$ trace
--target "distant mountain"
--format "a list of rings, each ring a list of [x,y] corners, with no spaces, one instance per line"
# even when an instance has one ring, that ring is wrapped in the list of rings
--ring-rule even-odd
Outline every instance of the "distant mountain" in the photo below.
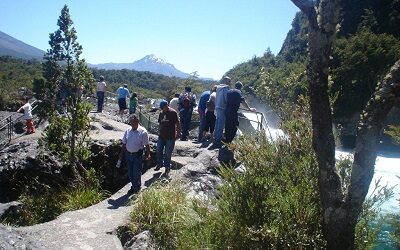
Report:
[[[183,78],[189,77],[189,74],[183,72],[175,68],[174,65],[166,62],[162,59],[155,56],[156,55],[150,54],[152,55],[148,55],[141,59],[132,63],[115,63],[93,64],[89,64],[89,67],[109,70],[113,69],[114,70],[127,69],[139,71],[147,71],[160,74],[167,76],[173,76]]]
[[[26,59],[30,59],[34,58],[35,59],[42,60],[43,56],[45,52],[41,50],[27,44],[8,35],[7,34],[0,31],[0,56],[13,56],[11,57]]]

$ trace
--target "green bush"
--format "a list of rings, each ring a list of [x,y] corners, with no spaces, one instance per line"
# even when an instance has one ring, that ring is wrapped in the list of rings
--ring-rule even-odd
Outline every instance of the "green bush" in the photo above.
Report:
[[[19,211],[4,218],[2,222],[13,225],[22,226],[32,225],[49,221],[54,219],[63,212],[75,210],[87,207],[97,203],[106,198],[110,194],[106,191],[101,189],[100,182],[100,177],[96,175],[95,169],[90,169],[82,182],[78,182],[75,186],[69,188],[51,187],[47,185],[41,184],[35,181],[27,186],[26,191],[18,199],[24,204]]]
[[[102,190],[100,185],[99,178],[101,177],[97,177],[94,169],[89,169],[84,181],[78,183],[75,187],[64,190],[61,194],[63,200],[62,207],[61,205],[63,211],[71,211],[81,209],[90,206],[99,202],[106,198],[110,194],[106,191]]]
[[[145,230],[150,230],[161,247],[167,249],[175,249],[179,244],[179,236],[183,234],[183,232],[191,228],[200,221],[200,218],[194,209],[193,203],[189,198],[185,189],[180,184],[174,183],[163,187],[162,184],[154,185],[150,188],[145,190],[139,194],[135,203],[134,208],[131,214],[132,224],[132,229],[133,233],[138,233]]]

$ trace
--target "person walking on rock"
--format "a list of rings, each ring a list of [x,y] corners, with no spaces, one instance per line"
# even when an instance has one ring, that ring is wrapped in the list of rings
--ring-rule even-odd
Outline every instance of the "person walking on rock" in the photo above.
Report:
[[[130,97],[130,93],[127,87],[128,87],[127,84],[124,84],[123,88],[122,86],[117,89],[118,96],[119,114],[120,115],[122,116],[124,112],[125,109],[127,109],[126,98],[128,98]]]
[[[172,153],[174,149],[176,139],[180,138],[181,128],[177,112],[169,107],[167,101],[162,100],[159,106],[161,110],[158,120],[159,126],[159,135],[157,143],[157,164],[156,171],[160,170],[161,167],[165,167],[165,174],[167,177],[171,169],[171,161]]]
[[[139,192],[141,188],[141,174],[143,162],[143,152],[145,147],[145,160],[149,160],[151,156],[150,155],[149,136],[147,130],[143,127],[139,125],[139,118],[134,114],[129,117],[129,122],[131,127],[126,130],[123,136],[122,141],[122,149],[119,155],[119,159],[116,166],[118,169],[121,165],[122,159],[125,157],[126,162],[128,166],[128,173],[129,179],[131,183],[131,189],[127,192],[130,194]]]
[[[16,111],[19,113],[23,110],[24,115],[23,117],[26,121],[27,130],[26,133],[27,134],[35,133],[35,129],[33,121],[32,111],[32,107],[29,102],[29,99],[26,99],[26,103]]]
[[[225,125],[225,142],[228,143],[232,142],[236,134],[239,125],[238,112],[241,103],[246,108],[252,111],[256,111],[255,108],[250,108],[248,104],[242,95],[241,90],[243,85],[239,80],[235,85],[235,89],[228,90],[227,95],[227,103],[225,113],[226,118]]]
[[[197,138],[199,142],[202,141],[203,137],[203,133],[204,127],[206,120],[206,109],[207,103],[210,97],[211,92],[208,89],[201,94],[198,105],[198,110],[200,123],[199,124],[198,138]]]
[[[97,84],[97,112],[101,113],[103,109],[104,100],[106,89],[106,84],[103,76],[101,76],[99,77],[99,81]]]
[[[220,148],[222,146],[222,142],[223,132],[225,125],[225,110],[227,106],[227,93],[229,89],[231,83],[231,79],[227,76],[223,77],[219,85],[217,85],[216,95],[215,106],[215,111],[216,121],[214,131],[214,139],[213,143],[210,147],[210,149],[216,148]]]
[[[192,116],[193,108],[196,107],[196,97],[191,91],[191,87],[186,86],[188,87],[185,87],[185,92],[184,92],[180,95],[178,103],[179,113],[182,130],[182,135],[181,139],[182,141],[186,141],[189,134],[189,130]]]
[[[137,93],[133,92],[130,98],[129,107],[129,114],[132,114],[136,112],[136,110],[138,103]]]

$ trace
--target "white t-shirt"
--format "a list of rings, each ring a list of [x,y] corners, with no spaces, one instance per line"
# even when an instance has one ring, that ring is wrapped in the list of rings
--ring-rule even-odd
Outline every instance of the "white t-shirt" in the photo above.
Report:
[[[122,143],[126,145],[126,147],[127,151],[133,153],[145,148],[143,147],[149,144],[149,138],[147,130],[143,127],[139,125],[137,129],[133,131],[132,127],[131,127],[126,130],[122,139]]]
[[[178,97],[174,97],[174,98],[170,100],[169,106],[176,111],[179,112],[178,107],[178,102],[179,98]]]
[[[24,111],[24,117],[22,117],[26,120],[31,119],[33,118],[32,113],[32,108],[30,104],[31,103],[27,103],[22,106],[22,107]]]
[[[106,84],[103,80],[102,82],[98,82],[97,85],[97,91],[105,92],[106,90]]]

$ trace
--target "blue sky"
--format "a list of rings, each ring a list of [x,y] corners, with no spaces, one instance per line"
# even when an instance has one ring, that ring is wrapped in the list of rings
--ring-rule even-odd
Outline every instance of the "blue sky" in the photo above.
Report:
[[[278,53],[289,29],[295,14],[298,10],[290,0],[153,0],[112,0],[107,1],[97,0],[71,0],[67,1],[51,0],[0,0],[0,30],[26,43],[43,50],[48,50],[49,34],[57,29],[56,23],[63,5],[67,4],[78,35],[78,41],[83,47],[83,57],[90,63],[100,63],[113,62],[124,63],[136,61],[149,54],[154,54],[168,62],[174,64],[176,68],[188,73],[198,71],[199,76],[220,79],[224,73],[239,63],[249,60],[255,55],[261,56],[269,47],[274,54]]]

